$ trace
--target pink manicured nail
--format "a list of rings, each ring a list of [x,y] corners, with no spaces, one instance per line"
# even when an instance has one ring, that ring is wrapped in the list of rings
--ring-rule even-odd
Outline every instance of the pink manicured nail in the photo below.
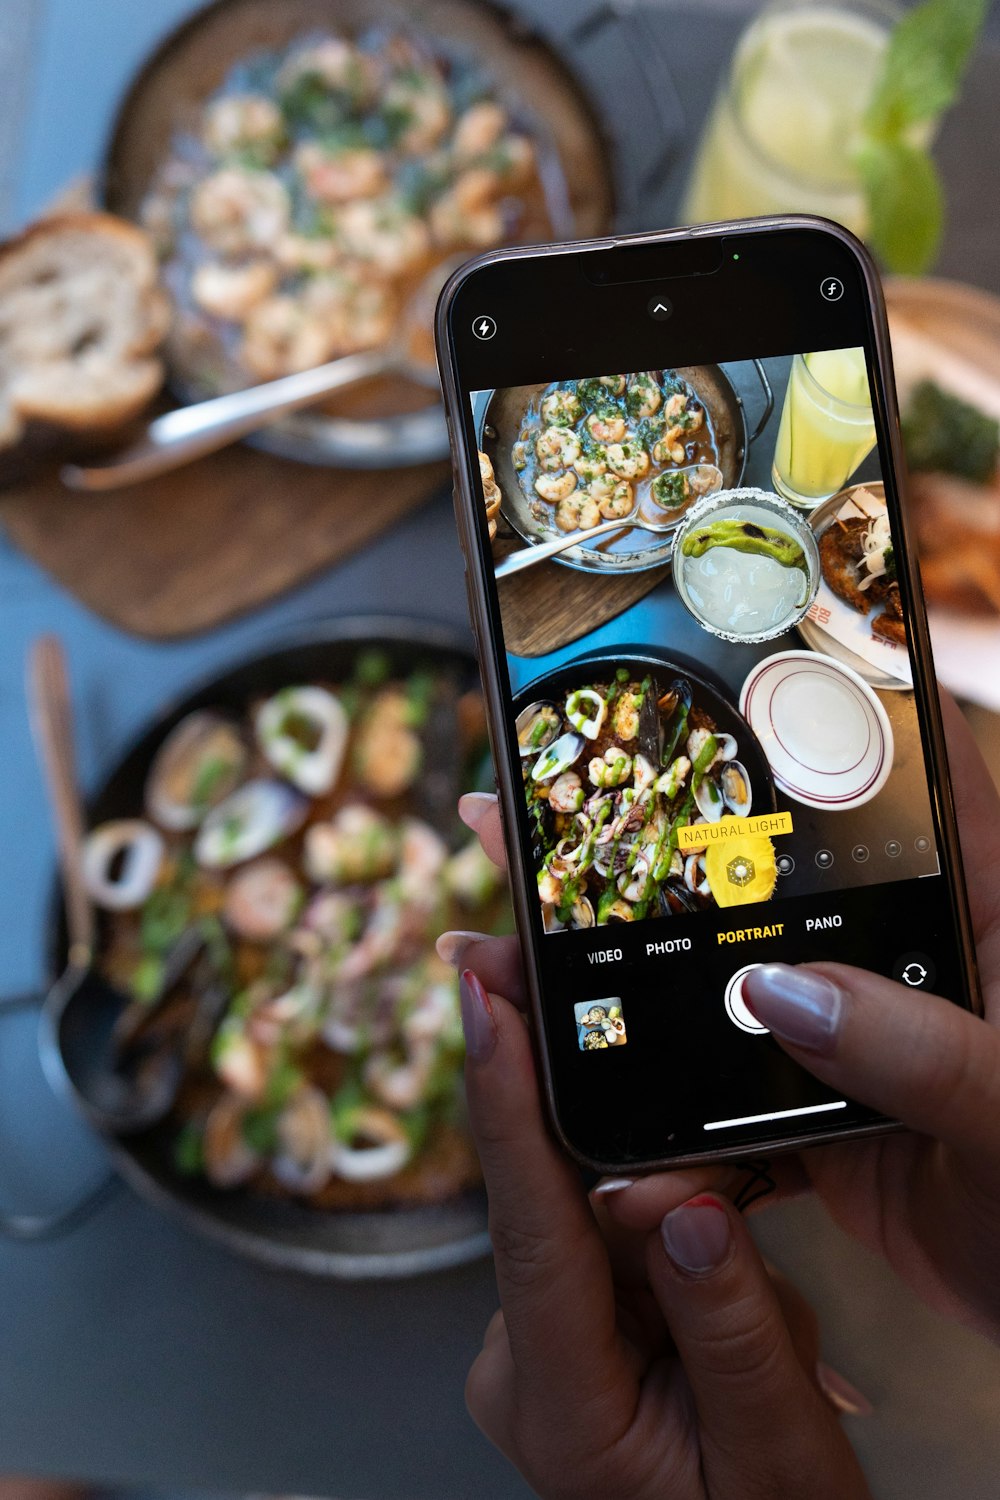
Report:
[[[471,945],[488,940],[488,935],[473,930],[452,930],[441,933],[436,942],[436,950],[439,957],[445,962],[456,968],[465,967],[462,963],[463,956]]]
[[[711,1195],[699,1195],[668,1213],[661,1223],[661,1238],[667,1255],[680,1270],[691,1275],[706,1275],[717,1269],[727,1257],[732,1243],[731,1229],[727,1213],[720,1201]]]
[[[459,798],[458,807],[459,814],[463,822],[473,831],[478,831],[484,819],[497,802],[496,795],[489,793],[473,792],[464,794]]]
[[[635,1179],[626,1177],[603,1178],[591,1191],[593,1196],[602,1196],[615,1194],[633,1185]]]
[[[875,1407],[864,1395],[838,1372],[820,1360],[816,1367],[817,1381],[824,1394],[835,1409],[844,1414],[865,1417],[872,1415]]]
[[[843,993],[831,980],[806,968],[775,963],[763,965],[748,972],[743,983],[743,995],[752,1013],[777,1036],[796,1046],[821,1054],[831,1054],[834,1049],[843,1006]]]
[[[491,1002],[488,993],[476,974],[470,969],[465,969],[460,976],[460,994],[462,1019],[467,1055],[474,1063],[486,1063],[495,1050],[498,1035]]]

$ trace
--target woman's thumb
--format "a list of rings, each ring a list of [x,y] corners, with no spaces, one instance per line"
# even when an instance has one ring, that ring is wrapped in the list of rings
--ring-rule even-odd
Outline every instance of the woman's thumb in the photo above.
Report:
[[[749,971],[742,990],[748,1006],[788,1052],[830,1087],[965,1153],[986,1156],[1000,1166],[1000,1034],[984,1021],[947,1000],[907,988],[881,976],[843,965],[822,963],[795,967],[773,963]]]

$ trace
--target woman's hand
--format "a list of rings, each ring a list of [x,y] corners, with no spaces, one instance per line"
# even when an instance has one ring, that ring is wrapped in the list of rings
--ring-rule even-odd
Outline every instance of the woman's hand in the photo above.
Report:
[[[985,1005],[985,1021],[937,998],[847,966],[821,963],[794,967],[771,965],[752,972],[744,986],[744,997],[786,1051],[832,1087],[903,1121],[909,1132],[817,1148],[771,1162],[778,1197],[812,1187],[842,1227],[885,1258],[905,1282],[929,1304],[1000,1339],[1000,881],[997,862],[1000,845],[1000,799],[968,727],[953,700],[944,696],[942,703]],[[743,1179],[730,1168],[650,1176],[605,1195],[609,1214],[622,1226],[649,1232],[680,1198],[707,1187],[730,1193]],[[465,938],[460,959],[511,985],[518,983],[516,946],[486,948]],[[480,800],[467,804],[470,822],[477,822],[487,851],[502,860],[502,839],[495,807]]]
[[[664,1500],[864,1500],[869,1494],[856,1460],[816,1379],[816,1321],[790,1287],[772,1284],[739,1214],[723,1196],[703,1195],[674,1207],[648,1236],[602,1228],[575,1168],[550,1138],[543,1119],[528,1030],[513,1004],[487,992],[471,969],[464,971],[461,984],[469,1112],[486,1180],[501,1304],[467,1380],[467,1401],[474,1419],[545,1500]]]

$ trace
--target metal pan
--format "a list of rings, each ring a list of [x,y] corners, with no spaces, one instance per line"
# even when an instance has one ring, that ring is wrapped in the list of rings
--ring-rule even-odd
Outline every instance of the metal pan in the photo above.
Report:
[[[263,1198],[247,1190],[221,1192],[200,1181],[181,1176],[173,1169],[167,1127],[158,1126],[140,1135],[105,1139],[117,1170],[143,1198],[176,1214],[192,1228],[257,1261],[337,1278],[384,1278],[408,1276],[466,1262],[489,1253],[485,1193],[479,1189],[435,1206],[370,1212],[323,1213],[298,1202]],[[479,683],[475,660],[465,635],[420,619],[374,616],[337,620],[284,639],[195,687],[183,700],[170,705],[125,754],[87,810],[92,823],[135,814],[155,752],[171,728],[192,710],[212,706],[242,710],[251,697],[270,693],[295,680],[348,677],[359,649],[373,645],[386,653],[394,669],[404,673],[426,663],[449,670],[470,686]],[[49,972],[55,976],[66,966],[66,939],[61,906],[57,904],[48,959]],[[53,1028],[41,1028],[46,1071],[51,1078],[65,1071]]]
[[[613,173],[607,144],[597,114],[575,76],[542,38],[494,4],[473,0],[331,0],[214,0],[168,36],[142,67],[119,109],[105,154],[100,195],[105,207],[134,220],[175,129],[189,124],[235,62],[255,50],[282,47],[302,33],[331,27],[351,35],[378,26],[425,34],[443,53],[479,58],[514,117],[535,135],[541,158],[545,200],[534,207],[521,231],[524,241],[596,236],[608,229],[614,215]],[[399,466],[447,457],[449,444],[442,406],[409,383],[386,380],[341,397],[335,411],[306,410],[266,427],[251,440],[258,446],[301,461],[355,467]],[[168,343],[169,381],[174,394],[185,403],[207,394]]]
[[[723,488],[736,488],[744,476],[750,445],[761,435],[773,411],[773,394],[761,361],[752,360],[763,396],[763,410],[751,431],[745,405],[729,374],[719,364],[677,368],[675,372],[691,386],[704,406],[715,437],[718,466],[723,473]],[[534,385],[494,390],[486,406],[478,442],[490,458],[503,499],[501,510],[505,519],[529,544],[560,536],[560,532],[539,522],[532,509],[535,497],[525,490],[511,457],[511,447],[517,437],[528,405],[545,387]],[[636,527],[613,540],[568,549],[555,560],[580,571],[608,574],[637,572],[661,567],[670,560],[673,544],[672,534],[656,535]]]

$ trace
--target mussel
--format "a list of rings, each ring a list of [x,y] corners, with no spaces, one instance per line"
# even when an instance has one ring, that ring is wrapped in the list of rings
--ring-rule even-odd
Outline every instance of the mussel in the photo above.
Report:
[[[95,904],[107,910],[120,911],[132,910],[142,905],[153,891],[164,855],[164,838],[148,823],[138,818],[108,822],[94,829],[86,838],[82,852],[82,875],[88,893]]]
[[[557,705],[550,701],[542,700],[525,707],[517,717],[515,725],[519,751],[522,756],[529,756],[547,748],[557,736],[562,725],[562,715]]]
[[[205,868],[225,869],[253,858],[269,849],[297,830],[305,820],[308,810],[307,800],[284,783],[263,779],[249,781],[211,811],[202,824],[194,844],[195,859]]]
[[[181,720],[162,743],[152,763],[146,786],[146,806],[151,817],[162,827],[171,831],[184,831],[196,827],[213,807],[230,795],[239,783],[246,769],[249,752],[237,726],[222,715],[209,711],[195,711]]]
[[[686,733],[692,701],[691,683],[685,678],[676,678],[669,685],[666,691],[657,701],[661,726],[660,758],[657,764],[666,766],[674,759]]]
[[[568,770],[582,755],[587,743],[583,735],[574,731],[570,731],[551,742],[534,763],[531,773],[532,779],[537,782],[548,781]]]
[[[696,912],[701,909],[697,898],[680,877],[672,875],[659,887],[658,898],[661,914],[670,916]]]
[[[331,790],[338,779],[346,750],[349,728],[347,715],[338,698],[326,689],[315,686],[296,686],[283,689],[262,704],[256,713],[255,731],[263,753],[275,770],[312,798],[322,796]]]

